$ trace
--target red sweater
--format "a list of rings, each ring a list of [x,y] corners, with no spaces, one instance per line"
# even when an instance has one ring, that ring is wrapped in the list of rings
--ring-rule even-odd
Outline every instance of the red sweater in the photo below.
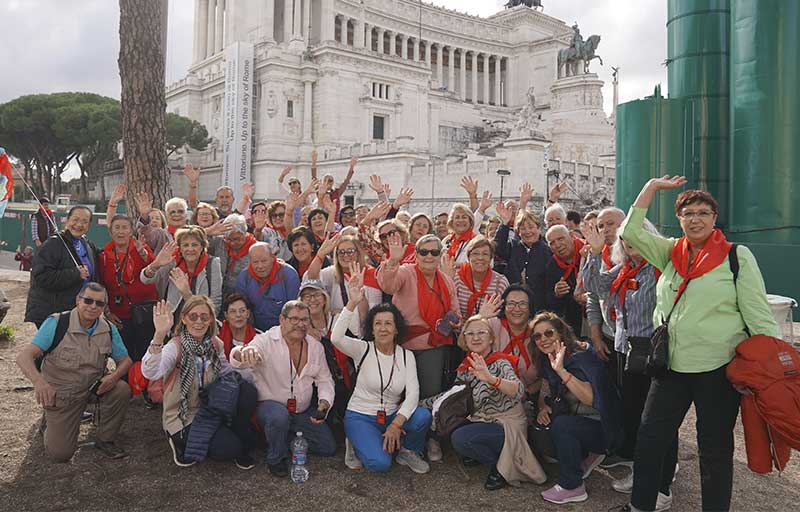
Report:
[[[127,257],[117,254],[113,242],[109,242],[99,254],[98,263],[100,270],[99,275],[108,292],[109,307],[112,313],[122,319],[127,319],[131,318],[130,304],[150,300],[158,300],[158,293],[154,284],[143,284],[140,279],[140,273],[147,264],[135,248],[135,244],[131,241],[128,247]],[[154,258],[150,248],[144,247],[148,254],[148,262]],[[119,280],[116,273],[119,272]]]

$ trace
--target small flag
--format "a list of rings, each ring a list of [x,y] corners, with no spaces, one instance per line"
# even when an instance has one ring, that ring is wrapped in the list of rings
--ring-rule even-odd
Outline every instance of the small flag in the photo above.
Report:
[[[0,219],[4,214],[13,192],[13,183],[12,168],[6,151],[2,148],[0,148]]]

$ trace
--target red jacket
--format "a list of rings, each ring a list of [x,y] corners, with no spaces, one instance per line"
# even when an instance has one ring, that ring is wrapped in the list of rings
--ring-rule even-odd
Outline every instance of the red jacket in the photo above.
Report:
[[[112,313],[121,319],[127,319],[131,318],[130,304],[150,300],[158,300],[158,293],[155,285],[142,283],[140,276],[142,270],[147,264],[136,249],[132,239],[128,247],[127,257],[117,256],[113,242],[109,242],[99,254],[98,263],[100,270],[99,275],[108,292],[109,307]],[[153,260],[153,254],[149,247],[144,247],[148,254],[148,262]]]
[[[800,449],[800,354],[784,340],[763,335],[756,335],[740,343],[736,350],[737,355],[727,368],[728,379],[736,386],[747,387],[752,393],[742,397],[742,417],[749,468],[756,473],[770,473],[773,465],[781,472],[790,458],[791,448]]]

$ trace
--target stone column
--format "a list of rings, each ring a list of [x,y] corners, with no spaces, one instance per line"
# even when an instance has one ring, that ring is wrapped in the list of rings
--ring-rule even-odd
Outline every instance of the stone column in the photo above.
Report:
[[[335,25],[334,0],[321,0],[321,18],[320,37],[321,41],[333,41],[335,38]]]
[[[408,58],[408,43],[409,37],[406,35],[401,35],[401,52],[400,57],[405,60],[409,59]]]
[[[393,32],[389,32],[389,54],[392,56],[396,56],[396,43],[397,35],[396,33],[392,31]]]
[[[425,61],[428,67],[432,67],[431,56],[432,52],[432,48],[431,43],[430,41],[425,41]]]
[[[303,23],[302,32],[304,37],[304,41],[307,47],[310,42],[311,32],[311,0],[303,0]]]
[[[456,92],[455,77],[455,60],[454,49],[452,46],[448,46],[448,62],[449,74],[447,86],[449,91]]]
[[[437,79],[440,86],[444,85],[443,74],[443,46],[439,43],[437,43]]]
[[[284,0],[284,42],[288,43],[292,40],[293,32],[293,0]]]
[[[313,94],[313,80],[304,80],[304,94],[303,117],[302,142],[307,143],[312,143],[312,123],[313,115],[312,117]]]
[[[297,39],[302,40],[302,0],[294,0],[294,7],[293,30],[293,34],[292,39]]]
[[[207,44],[208,6],[209,0],[196,0],[196,12],[197,16],[195,19],[195,38],[196,44],[194,50],[194,62],[198,62],[205,59],[207,50]]]
[[[413,53],[412,58],[411,60],[415,62],[419,62],[420,58],[419,56],[420,50],[420,42],[419,38],[414,38],[413,45]]]
[[[502,57],[498,56],[495,56],[495,64],[494,68],[495,76],[494,101],[495,106],[502,106],[501,81],[501,63]]]
[[[353,46],[356,48],[363,48],[365,45],[365,24],[362,19],[354,19],[354,31]]]
[[[483,77],[483,104],[488,105],[490,101],[490,76],[489,72],[490,58],[490,54],[484,54]]]
[[[365,22],[364,25],[364,46],[368,51],[372,51],[372,32],[373,26]]]
[[[216,4],[216,0],[208,0],[207,19],[207,24],[206,29],[207,39],[205,57],[207,58],[213,56],[216,44],[215,41],[215,26]]]
[[[345,46],[347,45],[348,41],[348,18],[344,16],[340,16],[341,21],[340,26],[340,43]]]
[[[217,6],[215,18],[215,53],[218,53],[222,51],[224,47],[224,22],[225,0],[217,0]]]
[[[377,46],[377,50],[379,54],[383,54],[385,53],[385,49],[384,40],[385,29],[378,27],[377,30],[377,39],[378,37]]]
[[[471,100],[473,104],[477,104],[479,99],[478,92],[478,51],[472,51],[472,89]]]
[[[466,101],[467,94],[466,73],[466,53],[464,49],[459,49],[460,78],[460,95],[461,101]]]
[[[263,27],[264,25],[264,37],[267,41],[274,42],[275,38],[274,33],[275,7],[275,0],[266,0],[264,10]]]

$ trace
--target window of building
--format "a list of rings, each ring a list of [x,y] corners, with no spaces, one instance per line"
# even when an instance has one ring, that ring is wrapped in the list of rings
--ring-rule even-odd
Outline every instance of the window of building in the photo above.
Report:
[[[385,130],[386,118],[385,116],[375,115],[373,118],[373,134],[372,138],[375,140],[385,140]]]
[[[372,82],[372,97],[377,99],[381,99],[388,100],[390,97],[390,85],[384,83]]]
[[[287,100],[287,118],[293,118],[294,116],[294,108],[293,100]]]

